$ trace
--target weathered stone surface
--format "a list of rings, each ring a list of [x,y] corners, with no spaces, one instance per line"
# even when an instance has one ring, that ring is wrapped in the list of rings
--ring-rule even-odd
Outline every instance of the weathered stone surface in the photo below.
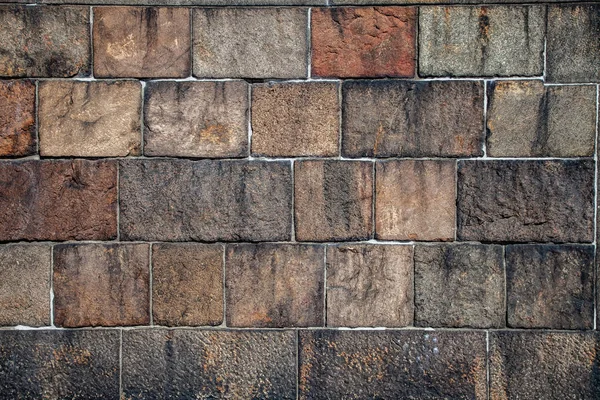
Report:
[[[490,400],[505,400],[517,398],[558,400],[567,399],[597,399],[600,388],[600,338],[597,332],[566,333],[506,331],[502,332],[490,332]]]
[[[339,130],[339,109],[338,84],[329,82],[308,82],[306,83],[275,83],[254,85],[252,89],[252,151],[253,155],[276,156],[333,156],[338,155]]]
[[[218,398],[255,399],[296,399],[296,364],[295,333],[291,331],[232,331],[165,330],[132,330],[123,332],[123,391],[126,399],[147,399],[152,398],[173,399]]]
[[[543,81],[499,81],[490,83],[488,90],[489,99],[488,103],[487,122],[488,135],[487,142],[487,154],[491,156],[526,157],[530,156],[571,157],[592,156],[594,151],[596,120],[596,86],[544,86]]]
[[[486,341],[484,332],[373,331],[308,330],[299,332],[299,399],[340,399],[361,398],[384,399],[417,399],[432,398],[473,399],[482,400],[487,398],[486,387]]]
[[[166,2],[163,0],[79,0],[76,2],[83,4],[117,4],[137,5],[162,5],[166,4],[173,5],[190,5],[213,6],[246,6],[293,5],[325,5],[325,0],[170,0]],[[73,0],[37,0],[38,3],[44,3],[59,4],[71,2]],[[16,0],[20,2],[29,2],[32,0]],[[559,1],[557,0],[546,0],[549,1]]]
[[[536,160],[518,161],[510,160],[476,161],[458,161],[458,190],[457,203],[458,225],[458,237],[462,240],[512,242],[546,241],[551,242],[591,242],[593,238],[594,160],[554,160],[548,161]]]
[[[54,247],[54,274],[53,278],[54,302],[54,316],[56,325],[67,327],[96,326],[121,326],[149,324],[149,246],[145,244],[63,244]]]
[[[470,81],[429,81],[375,80],[373,81],[345,81],[342,87],[343,106],[342,111],[342,154],[348,157],[422,157],[435,156],[450,157],[483,155],[483,86],[480,82]]]
[[[502,247],[493,245],[447,244],[443,245],[419,245],[415,247],[415,325],[426,327],[446,327],[499,328],[505,326],[505,284]]]
[[[307,76],[307,10],[302,8],[259,8],[255,9],[229,8],[218,9],[196,8],[193,12],[193,42],[194,76],[212,78],[302,78]]]
[[[226,252],[226,301],[227,325],[233,327],[302,327],[323,326],[324,322],[323,282],[324,278],[324,247],[315,245],[259,244],[227,245]]]
[[[291,235],[292,180],[290,162],[231,161],[143,160],[121,160],[120,179],[120,219],[121,239],[127,240],[198,241],[270,241],[289,240]]]
[[[456,167],[454,161],[444,160],[394,160],[376,163],[376,177],[375,212],[376,238],[386,240],[415,240],[424,241],[453,240],[455,235],[456,212],[455,208],[456,186]]]
[[[96,82],[46,81],[39,84],[39,122],[40,156],[65,156],[98,157],[140,155],[141,134],[140,121],[141,116],[141,86],[139,82],[130,81]]]
[[[50,325],[50,282],[51,260],[51,245],[27,245],[15,244],[0,246],[0,325],[11,326],[17,325],[36,326]]]
[[[400,5],[415,4],[490,4],[513,3],[523,3],[523,0],[377,0],[377,4],[389,5],[396,4]],[[337,5],[351,5],[358,4],[370,5],[374,3],[374,0],[330,0],[330,4]],[[526,3],[546,3],[561,2],[565,0],[531,0]],[[58,0],[50,0],[53,1],[60,1]],[[42,2],[47,0],[41,0]]]
[[[94,73],[95,77],[150,77],[181,78],[189,76],[191,71],[190,50],[190,10],[185,8],[149,7],[99,7],[94,9],[93,39]]]
[[[71,161],[41,161],[5,162],[0,164],[0,235],[0,241],[21,240],[104,240],[117,238],[117,163],[112,161],[99,161],[73,160]]]
[[[547,55],[547,79],[551,82],[600,82],[600,4],[570,5],[560,5],[550,6],[548,10]]]
[[[506,248],[508,323],[510,327],[521,328],[584,329],[593,329],[594,307],[594,248],[590,245],[513,245]]]
[[[25,81],[10,80],[6,81],[0,81],[0,157],[19,157],[31,155],[36,152],[35,113],[35,84],[30,81]]]
[[[372,204],[373,182],[373,166],[372,162],[332,161],[316,161],[297,161],[294,167],[295,213],[295,221],[296,239],[300,241],[332,241],[369,239],[372,235]]]
[[[415,60],[416,56],[415,41],[417,17],[417,9],[413,7],[367,7],[363,8],[316,8],[311,11],[311,25],[312,75],[327,77],[413,77],[415,73]]]
[[[59,7],[45,7],[11,6],[0,6],[0,62],[0,76],[25,77],[66,77],[88,75],[90,71],[90,61],[89,8],[69,6]]]
[[[426,76],[541,76],[543,71],[544,36],[545,32],[545,6],[532,6],[512,5],[510,6],[460,7],[448,7],[436,6],[420,8],[419,25],[419,75]]]
[[[223,254],[224,250],[222,245],[209,245],[193,243],[182,243],[172,244],[164,243],[152,245],[152,285],[153,319],[154,324],[171,326],[218,325],[222,323],[223,317]]]
[[[413,246],[397,245],[341,245],[327,247],[327,325],[335,327],[363,327],[367,326],[382,327],[400,327],[412,325],[414,308],[413,303]]]
[[[249,104],[248,86],[244,81],[210,82],[178,82],[158,81],[147,83],[145,90],[144,115],[144,154],[151,156],[175,156],[212,158],[225,157],[239,157],[248,155],[248,123],[247,116]]]
[[[91,330],[63,331],[59,330],[43,331],[5,331],[0,331],[0,398],[7,399],[114,399],[119,398],[119,331]]]

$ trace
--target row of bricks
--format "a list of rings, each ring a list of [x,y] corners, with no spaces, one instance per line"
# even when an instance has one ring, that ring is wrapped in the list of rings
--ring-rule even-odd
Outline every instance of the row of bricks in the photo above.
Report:
[[[0,36],[4,39],[1,45],[0,76],[56,77],[85,76],[90,74],[90,48],[93,48],[93,73],[95,77],[185,78],[191,75],[209,78],[306,78],[309,68],[316,77],[415,77],[417,61],[419,76],[546,76],[550,82],[598,82],[600,78],[600,31],[597,23],[600,5],[587,5],[560,5],[546,6],[430,7],[402,7],[316,8],[309,10],[305,8],[227,9],[145,7],[97,7],[93,9],[93,26],[90,46],[90,9],[86,7],[36,7],[6,6],[0,8]]]

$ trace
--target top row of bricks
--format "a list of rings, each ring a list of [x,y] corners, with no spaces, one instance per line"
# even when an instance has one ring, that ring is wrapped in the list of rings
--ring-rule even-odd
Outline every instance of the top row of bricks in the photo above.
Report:
[[[545,76],[549,82],[600,82],[600,4],[585,5],[529,5],[474,6],[374,7],[306,8],[184,8],[160,7],[95,7],[91,19],[89,7],[74,6],[48,7],[0,6],[0,77],[59,77],[90,76],[93,57],[93,77],[100,78],[186,78],[191,75],[201,78],[287,79],[313,77],[329,78],[430,77]],[[90,47],[90,19],[93,23]]]

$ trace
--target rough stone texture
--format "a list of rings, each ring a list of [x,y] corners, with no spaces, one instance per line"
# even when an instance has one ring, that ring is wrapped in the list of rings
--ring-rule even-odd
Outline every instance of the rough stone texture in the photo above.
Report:
[[[296,335],[291,331],[228,331],[168,330],[159,329],[123,331],[123,391],[126,399],[202,399],[215,398],[238,399],[296,399],[296,351],[295,347]]]
[[[461,240],[512,242],[546,241],[551,242],[591,242],[593,238],[594,164],[593,160],[534,160],[520,161],[508,160],[494,161],[458,161],[458,194],[457,198],[458,236]]]
[[[454,161],[444,160],[394,160],[376,163],[375,226],[375,235],[377,239],[390,240],[425,240],[438,241],[453,240],[455,235],[456,207],[455,203],[456,191],[456,169]]]
[[[547,79],[551,82],[600,82],[600,4],[572,5],[560,5],[550,6],[548,10],[547,55]]]
[[[144,115],[144,154],[151,156],[175,156],[212,158],[223,157],[239,157],[248,155],[248,122],[247,115],[249,106],[248,86],[244,81],[228,82],[173,82],[159,81],[147,83],[145,90]]]
[[[0,246],[0,325],[7,326],[21,325],[32,326],[44,326],[50,324],[50,293],[51,247],[47,245],[28,245],[16,244]]]
[[[413,77],[415,73],[415,60],[416,56],[415,41],[417,17],[417,9],[413,7],[367,7],[363,8],[316,8],[311,11],[311,25],[312,75],[324,77]]]
[[[0,76],[23,77],[66,77],[88,75],[90,70],[89,19],[89,7],[36,7],[7,5],[0,7],[0,70]]]
[[[21,157],[30,155],[36,152],[35,115],[35,84],[30,81],[25,81],[9,80],[7,81],[0,81],[0,157]]]
[[[294,166],[295,218],[296,239],[300,241],[333,241],[369,239],[372,235],[372,204],[373,182],[373,164],[369,162],[333,161],[304,161],[296,162]]]
[[[117,4],[162,5],[167,4],[171,6],[180,5],[221,6],[243,6],[296,5],[326,5],[325,0],[167,0],[169,1],[161,0],[77,0],[78,3],[85,4]],[[37,0],[38,3],[46,3],[57,4],[68,3],[73,0]],[[31,0],[16,0],[30,2]],[[559,1],[557,0],[546,0],[549,1]]]
[[[338,156],[339,128],[339,109],[338,84],[329,82],[305,82],[303,83],[274,83],[254,85],[252,89],[252,155],[277,156]]]
[[[302,78],[307,76],[307,10],[302,8],[273,8],[251,9],[230,8],[216,9],[196,8],[193,12],[193,21],[194,37],[193,42],[194,76],[210,78]]]
[[[226,252],[226,298],[227,326],[236,327],[302,327],[323,326],[324,320],[323,282],[324,278],[324,247],[315,245],[261,244],[227,245]]]
[[[68,244],[54,246],[54,272],[53,279],[55,324],[63,327],[140,325],[149,324],[149,244],[122,244]]]
[[[594,246],[577,245],[514,245],[506,247],[508,326],[518,328],[586,329],[592,329],[594,316]]]
[[[596,125],[596,86],[544,86],[543,81],[499,81],[489,83],[488,94],[487,130],[488,128],[487,149],[488,156],[515,157],[545,156],[550,157],[576,157],[593,156]]]
[[[119,331],[89,330],[65,331],[58,330],[44,331],[6,331],[0,331],[0,398],[7,399],[114,399],[119,398]]]
[[[116,238],[117,232],[117,164],[112,161],[99,161],[73,160],[71,161],[40,161],[4,162],[0,164],[0,235],[0,241],[19,240],[107,240]]]
[[[543,63],[545,24],[545,6],[512,6],[456,7],[421,7],[419,21],[419,76],[541,76],[543,72]]]
[[[122,240],[205,241],[268,241],[289,240],[291,236],[292,181],[290,162],[231,161],[142,160],[127,160],[121,162],[120,175],[120,231]]]
[[[356,327],[372,326],[377,327],[400,327],[412,325],[414,308],[413,303],[413,246],[395,245],[341,245],[327,247],[327,326]]]
[[[503,251],[502,246],[461,244],[462,245],[420,245],[415,247],[415,325],[426,327],[446,327],[499,328],[505,326],[505,273],[503,263]]]
[[[343,97],[342,120],[342,154],[348,157],[431,157],[483,156],[483,86],[480,82],[458,81],[431,81],[427,82],[392,80],[375,80],[373,81],[346,81],[342,87]]]
[[[597,332],[564,333],[503,331],[505,332],[490,332],[490,400],[525,399],[546,399],[550,400],[577,399],[588,400],[597,399],[600,392],[600,338]]]
[[[139,155],[141,139],[140,117],[141,113],[141,86],[139,82],[129,81],[98,82],[46,81],[39,84],[39,122],[40,156],[64,156],[97,157]]]
[[[93,41],[94,53],[94,76],[99,77],[147,77],[182,78],[190,75],[190,10],[185,8],[149,7],[99,7],[94,9]]]
[[[152,285],[153,319],[154,324],[171,326],[218,325],[223,322],[223,254],[224,250],[222,245],[207,245],[192,243],[169,244],[165,243],[152,245]]]
[[[354,331],[315,330],[299,332],[299,399],[356,399],[360,398],[379,399],[486,399],[486,341],[484,332],[375,331]]]

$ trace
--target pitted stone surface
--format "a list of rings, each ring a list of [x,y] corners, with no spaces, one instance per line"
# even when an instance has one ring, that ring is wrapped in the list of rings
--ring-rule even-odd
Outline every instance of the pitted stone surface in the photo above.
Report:
[[[18,157],[27,156],[35,153],[37,141],[36,136],[35,114],[36,98],[36,90],[34,82],[23,80],[8,80],[6,81],[0,81],[0,157]]]

